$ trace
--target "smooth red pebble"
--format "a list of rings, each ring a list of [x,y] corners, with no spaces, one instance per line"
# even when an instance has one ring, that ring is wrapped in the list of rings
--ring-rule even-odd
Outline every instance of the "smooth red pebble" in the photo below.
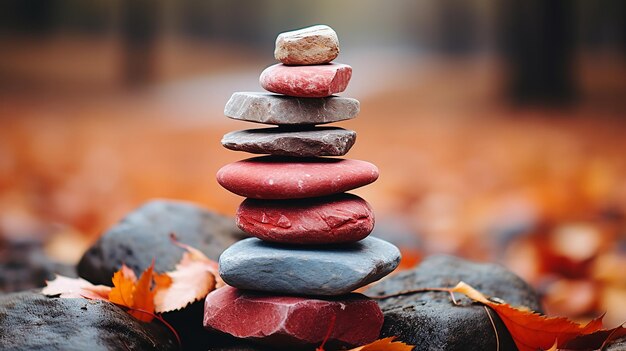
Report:
[[[261,73],[260,80],[261,86],[268,91],[289,96],[298,97],[327,97],[345,90],[350,80],[352,73],[352,68],[348,65],[337,63],[328,63],[330,64],[299,66],[290,66],[282,64],[273,65],[267,68]]]
[[[372,183],[377,179],[379,174],[376,166],[368,162],[357,160],[333,158],[295,158],[271,156],[261,156],[227,164],[218,171],[217,178],[218,183],[231,192],[245,197],[259,199],[291,199],[317,197],[340,193]]]
[[[376,302],[360,294],[353,293],[333,299],[325,299],[285,296],[274,296],[240,290],[226,285],[212,292],[206,297],[203,323],[205,328],[224,332],[239,338],[250,339],[261,343],[285,347],[320,346],[329,330],[330,334],[326,343],[327,349],[335,349],[339,347],[354,347],[369,343],[378,338],[383,322],[383,314]]]
[[[245,232],[265,241],[294,244],[330,244],[355,242],[367,237],[374,227],[374,214],[369,204],[361,198],[355,195],[343,193],[325,197],[290,200],[269,200],[247,199],[239,206],[236,216],[236,222],[239,228]]]

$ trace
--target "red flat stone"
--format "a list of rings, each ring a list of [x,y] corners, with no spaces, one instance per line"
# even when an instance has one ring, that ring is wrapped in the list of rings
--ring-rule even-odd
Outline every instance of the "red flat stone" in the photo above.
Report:
[[[292,199],[316,197],[340,193],[372,183],[378,178],[378,170],[376,166],[368,162],[358,160],[331,158],[294,158],[269,156],[251,158],[226,165],[217,172],[217,181],[226,189],[236,194],[246,197],[260,199]]]
[[[239,338],[245,338],[267,344],[288,347],[319,346],[330,329],[331,333],[326,345],[334,349],[340,346],[352,347],[370,343],[378,338],[383,322],[383,314],[375,301],[359,294],[344,295],[337,299],[324,300],[313,298],[263,295],[237,289],[226,285],[210,293],[205,299],[205,311],[203,323],[205,328],[224,332]]]
[[[246,199],[239,207],[237,211],[236,220],[238,227],[245,232],[265,241],[294,244],[325,244],[355,242],[365,238],[372,230],[374,226],[374,216],[371,208],[366,201],[355,195],[345,193],[326,197],[291,200],[268,200]]]
[[[350,80],[352,73],[352,68],[348,65],[337,63],[331,63],[320,65],[292,66],[277,64],[266,68],[261,74],[260,79],[260,83],[263,88],[271,92],[297,97],[327,97],[345,90]]]

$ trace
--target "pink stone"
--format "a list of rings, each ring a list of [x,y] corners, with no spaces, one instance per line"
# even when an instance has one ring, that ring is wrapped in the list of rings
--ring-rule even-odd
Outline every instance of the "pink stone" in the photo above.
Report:
[[[282,64],[273,65],[265,69],[261,74],[260,79],[260,83],[263,88],[271,92],[297,97],[327,97],[345,90],[350,80],[352,73],[352,68],[348,65],[337,63],[328,63],[330,64],[299,66],[290,66]]]
[[[383,314],[375,301],[359,294],[344,295],[336,299],[320,299],[314,298],[264,295],[225,286],[210,293],[205,299],[204,327],[210,330],[215,330],[227,333],[239,338],[244,338],[267,344],[288,347],[319,346],[330,329],[330,336],[326,345],[335,348],[339,346],[353,347],[369,343],[378,338],[383,322]]]
[[[246,199],[239,207],[237,211],[236,220],[238,227],[244,231],[262,240],[273,242],[296,244],[325,244],[355,242],[365,238],[372,230],[374,226],[374,216],[371,208],[366,201],[355,195],[344,193],[326,197],[291,200],[268,200]]]
[[[225,165],[217,172],[217,181],[226,189],[241,196],[258,199],[292,199],[316,197],[340,193],[372,183],[377,179],[379,174],[376,166],[368,162],[357,160],[333,158],[294,158],[271,156],[251,158]]]

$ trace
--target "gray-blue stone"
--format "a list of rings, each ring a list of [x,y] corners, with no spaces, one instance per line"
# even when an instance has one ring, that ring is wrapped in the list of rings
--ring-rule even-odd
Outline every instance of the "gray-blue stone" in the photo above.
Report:
[[[308,295],[339,295],[346,294],[358,288],[380,279],[394,270],[400,262],[400,252],[395,246],[383,240],[371,236],[355,243],[325,247],[306,247],[281,245],[265,242],[255,238],[246,239],[236,243],[223,252],[219,260],[219,274],[226,283],[237,288],[285,294]]]

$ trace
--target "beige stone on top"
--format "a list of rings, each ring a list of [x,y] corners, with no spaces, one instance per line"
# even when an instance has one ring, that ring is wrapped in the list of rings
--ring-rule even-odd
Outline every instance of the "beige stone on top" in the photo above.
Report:
[[[292,65],[309,65],[329,63],[335,59],[339,53],[339,42],[336,32],[328,26],[324,25],[315,25],[313,26],[279,34],[276,40],[275,53],[275,58],[285,64]]]

